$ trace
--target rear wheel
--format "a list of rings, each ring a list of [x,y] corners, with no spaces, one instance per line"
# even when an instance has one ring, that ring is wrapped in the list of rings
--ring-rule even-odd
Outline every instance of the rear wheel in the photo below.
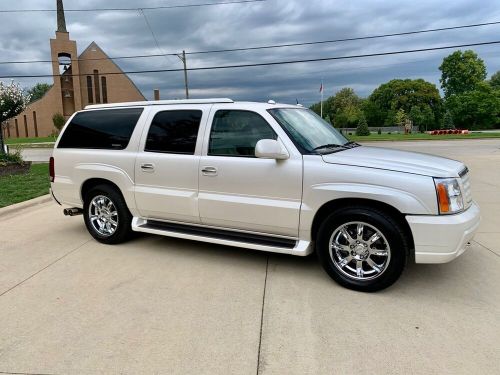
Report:
[[[394,283],[400,276],[405,266],[408,252],[408,241],[405,234],[400,225],[396,220],[382,211],[367,207],[352,207],[338,210],[329,215],[320,227],[317,237],[316,248],[318,256],[323,267],[332,278],[340,284],[348,288],[361,291],[371,292],[383,289]]]
[[[125,241],[129,239],[132,233],[131,226],[132,216],[129,211],[125,201],[120,193],[113,188],[107,185],[100,185],[89,190],[84,199],[84,218],[86,226],[89,232],[97,241],[107,244],[117,244]]]

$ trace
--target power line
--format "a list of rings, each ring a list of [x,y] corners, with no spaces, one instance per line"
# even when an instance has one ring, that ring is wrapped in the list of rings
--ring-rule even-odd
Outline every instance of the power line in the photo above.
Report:
[[[175,55],[183,62],[184,78],[186,96],[186,99],[189,99],[189,91],[188,84],[187,67],[186,54],[184,50],[181,55]],[[157,48],[164,56],[167,61],[167,55],[163,51],[157,39],[148,19],[145,12],[141,9],[140,9],[139,13],[143,16],[147,26],[156,44]],[[169,66],[173,64],[170,64],[166,66]]]
[[[139,15],[142,15],[149,30],[153,38],[157,48],[160,53],[166,60],[168,63],[168,58],[169,54],[165,54],[159,43],[147,17],[146,14],[143,9],[140,9],[139,11]],[[172,65],[172,63],[171,63],[166,66],[168,66]]]
[[[190,4],[178,5],[158,6],[152,7],[130,8],[99,8],[77,9],[65,9],[65,12],[89,12],[112,11],[138,11],[139,9],[148,10],[154,10],[171,9],[182,8],[201,7],[219,5],[238,4],[260,2],[264,2],[268,0],[231,0],[233,1],[218,2],[208,3]],[[0,10],[0,13],[11,13],[54,12],[58,11],[55,9],[8,9],[6,10]]]
[[[381,38],[428,33],[435,32],[469,28],[493,25],[500,24],[500,21],[495,21],[491,22],[456,26],[421,30],[404,32],[384,34],[338,39],[318,41],[296,43],[280,44],[263,46],[239,48],[213,50],[203,51],[187,52],[187,54],[198,54],[217,53],[241,51],[266,49],[288,47],[311,45],[334,43],[350,41],[364,40]]]
[[[240,64],[216,66],[198,67],[185,69],[191,71],[215,70],[222,69],[229,69],[253,67],[266,66],[282,65],[302,63],[350,59],[374,57],[412,53],[425,52],[459,48],[500,44],[500,39],[499,41],[495,41],[472,43],[456,45],[433,47],[408,50],[393,51],[367,54],[342,56],[329,57],[309,59],[293,60],[279,61],[258,63]],[[158,73],[167,72],[177,72],[184,71],[184,69],[155,69],[153,70],[144,70],[121,72],[100,73],[103,75],[136,74]],[[38,78],[59,77],[59,75],[49,74],[43,75],[22,75],[0,76],[0,79],[21,78]],[[69,74],[67,76],[85,76],[88,74]]]
[[[429,29],[395,33],[373,35],[339,39],[305,42],[269,45],[261,46],[238,48],[213,50],[186,52],[186,55],[190,55],[216,53],[221,53],[243,51],[290,47],[323,44],[335,43],[351,41],[365,40],[401,36],[436,32],[479,27],[495,25],[500,24],[500,21],[491,21],[493,22],[480,23],[454,26],[448,27]],[[73,61],[84,61],[107,60],[107,59],[114,60],[148,58],[171,56],[178,56],[180,53],[162,53],[158,54],[149,54],[122,56],[102,58],[73,59]],[[52,60],[25,60],[23,61],[0,61],[0,65],[13,64],[48,63],[52,63]]]

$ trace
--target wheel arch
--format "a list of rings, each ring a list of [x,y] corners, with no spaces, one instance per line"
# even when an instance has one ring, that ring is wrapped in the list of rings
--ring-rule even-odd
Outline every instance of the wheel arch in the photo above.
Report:
[[[323,204],[316,213],[313,220],[311,228],[311,238],[314,242],[316,239],[317,233],[321,224],[329,214],[333,211],[348,207],[358,206],[377,209],[382,211],[398,221],[404,231],[407,238],[410,242],[410,247],[413,252],[414,246],[413,235],[404,214],[402,213],[396,208],[386,203],[374,200],[361,198],[340,198],[338,199],[329,201]]]
[[[80,191],[82,202],[84,201],[84,198],[89,191],[96,186],[101,185],[106,185],[110,186],[122,195],[122,196],[125,200],[123,193],[116,183],[115,183],[110,180],[102,178],[90,178],[86,180],[85,180],[82,185]]]

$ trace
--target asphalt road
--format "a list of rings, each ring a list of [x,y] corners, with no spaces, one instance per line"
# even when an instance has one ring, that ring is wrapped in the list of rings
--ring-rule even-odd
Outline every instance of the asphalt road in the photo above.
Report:
[[[6,216],[0,213],[0,373],[53,374],[416,374],[497,374],[500,367],[500,198],[500,140],[390,143],[376,145],[434,153],[465,161],[471,170],[474,196],[481,206],[483,219],[478,234],[469,251],[453,262],[445,265],[410,265],[394,287],[375,294],[358,293],[339,287],[323,272],[314,257],[299,258],[154,236],[142,236],[124,245],[106,246],[95,242],[86,231],[81,217],[65,218],[60,207],[50,203]]]

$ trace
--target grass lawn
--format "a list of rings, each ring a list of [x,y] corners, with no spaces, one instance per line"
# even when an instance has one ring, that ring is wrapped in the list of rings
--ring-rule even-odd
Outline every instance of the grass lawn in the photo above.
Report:
[[[5,143],[9,145],[24,144],[36,143],[51,142],[55,142],[56,138],[54,137],[48,136],[50,137],[30,138],[10,138],[5,140]]]
[[[365,141],[395,141],[428,140],[444,140],[461,139],[465,140],[470,139],[498,138],[500,138],[500,130],[499,132],[491,133],[486,132],[482,133],[471,133],[467,135],[462,135],[458,134],[454,135],[432,135],[419,133],[409,134],[408,135],[402,134],[373,134],[366,136],[347,135],[348,138],[353,141],[357,141],[361,142]]]
[[[13,204],[28,200],[49,193],[49,189],[48,164],[33,164],[28,174],[20,175],[4,176],[0,177],[0,208]]]

